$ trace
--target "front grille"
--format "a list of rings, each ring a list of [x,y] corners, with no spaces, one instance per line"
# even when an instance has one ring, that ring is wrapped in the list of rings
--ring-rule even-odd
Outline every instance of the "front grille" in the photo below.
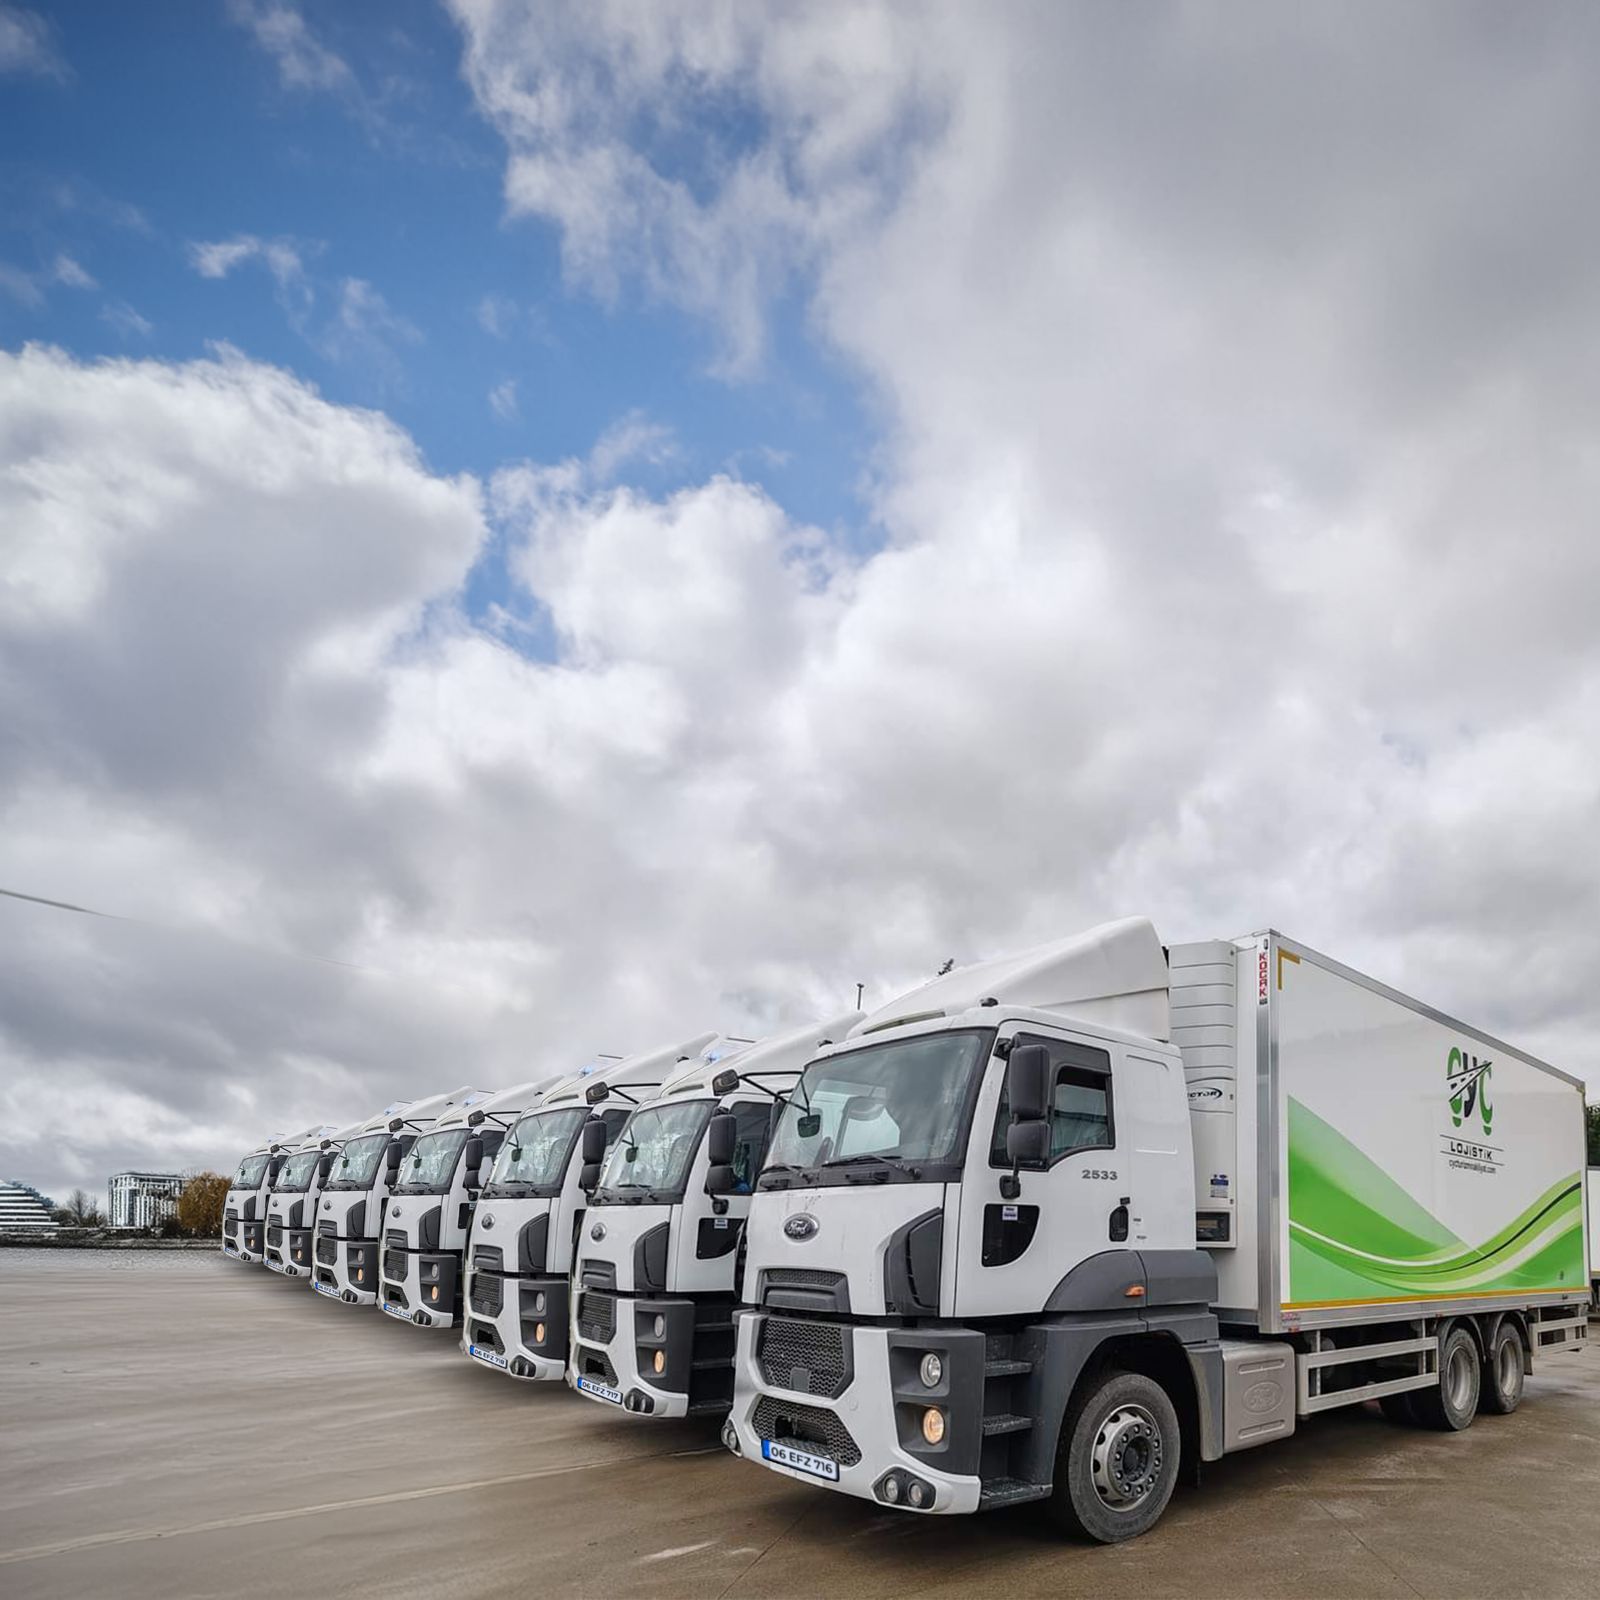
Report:
[[[760,1324],[756,1356],[764,1380],[773,1387],[807,1393],[832,1399],[840,1396],[852,1380],[844,1327],[833,1324],[767,1317]]]
[[[615,1300],[613,1296],[583,1289],[580,1298],[577,1322],[578,1332],[582,1338],[607,1345],[615,1334]]]
[[[841,1419],[834,1413],[818,1408],[796,1404],[764,1395],[753,1412],[752,1424],[757,1435],[766,1440],[793,1441],[796,1446],[821,1451],[843,1467],[853,1467],[861,1461],[861,1452]]]
[[[407,1237],[403,1230],[390,1230],[385,1233],[382,1260],[382,1272],[385,1280],[395,1283],[403,1283],[406,1277],[406,1245]]]
[[[498,1248],[475,1244],[473,1248],[472,1265],[479,1270],[499,1273],[504,1270],[503,1252]]]
[[[323,1265],[334,1266],[337,1262],[338,1245],[336,1237],[319,1233],[316,1244],[315,1253],[317,1262]]]
[[[579,1350],[576,1359],[580,1369],[580,1375],[598,1377],[614,1389],[618,1384],[617,1373],[607,1354],[591,1348],[584,1347]]]
[[[770,1268],[764,1270],[764,1283],[767,1288],[798,1288],[833,1289],[846,1278],[846,1273],[822,1269]]]
[[[280,1218],[275,1217],[268,1223],[266,1233],[267,1242],[270,1247],[281,1250],[283,1242],[284,1227]]]
[[[237,1210],[231,1209],[225,1213],[224,1226],[224,1234],[231,1237],[237,1237],[239,1226],[239,1219]]]
[[[480,1272],[473,1272],[471,1279],[471,1287],[469,1299],[470,1308],[478,1314],[491,1317],[498,1315],[502,1309],[504,1280],[500,1277]]]

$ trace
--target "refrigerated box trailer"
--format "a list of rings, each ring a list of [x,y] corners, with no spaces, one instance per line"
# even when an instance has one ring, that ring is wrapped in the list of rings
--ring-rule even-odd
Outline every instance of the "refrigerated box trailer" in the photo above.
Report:
[[[1395,1420],[1463,1429],[1478,1410],[1514,1411],[1535,1358],[1586,1337],[1583,1089],[1577,1079],[1274,932],[1163,949],[1149,921],[1130,918],[1040,950],[950,973],[878,1011],[808,1066],[779,1121],[747,1220],[746,1294],[755,1308],[740,1315],[729,1448],[791,1476],[916,1512],[965,1512],[1045,1498],[1066,1527],[1109,1542],[1140,1534],[1162,1513],[1181,1469],[1289,1436],[1304,1416],[1373,1399]]]

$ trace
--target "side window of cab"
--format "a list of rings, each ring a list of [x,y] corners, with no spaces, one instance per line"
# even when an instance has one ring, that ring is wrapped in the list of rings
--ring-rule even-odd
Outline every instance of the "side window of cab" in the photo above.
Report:
[[[735,1173],[735,1194],[747,1194],[751,1192],[764,1160],[773,1125],[773,1114],[777,1102],[745,1102],[736,1103],[731,1109],[736,1119],[736,1131],[732,1165]]]
[[[1021,1032],[1015,1036],[1015,1044],[1041,1044],[1050,1051],[1052,1082],[1050,1165],[1074,1153],[1115,1147],[1111,1057],[1107,1050],[1077,1042]],[[1006,1091],[1003,1084],[991,1141],[990,1166],[1004,1168],[1011,1166],[1005,1149],[1010,1110]]]

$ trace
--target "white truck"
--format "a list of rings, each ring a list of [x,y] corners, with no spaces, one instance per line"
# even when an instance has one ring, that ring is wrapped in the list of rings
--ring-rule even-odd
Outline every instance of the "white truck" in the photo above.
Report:
[[[1600,1167],[1590,1167],[1586,1173],[1590,1271],[1592,1301],[1596,1311],[1600,1313]]]
[[[222,1235],[222,1250],[226,1254],[246,1262],[257,1263],[263,1260],[266,1211],[271,1183],[281,1162],[279,1137],[273,1136],[244,1155],[231,1181],[224,1203]]]
[[[376,1305],[380,1277],[378,1255],[390,1191],[418,1137],[433,1127],[439,1117],[477,1091],[465,1085],[450,1092],[415,1101],[393,1103],[350,1133],[323,1187],[315,1224],[313,1288],[325,1297],[350,1305]]]
[[[728,1052],[711,1047],[667,1080],[654,1098],[634,1110],[606,1153],[580,1237],[567,1380],[580,1394],[635,1414],[663,1417],[728,1413],[733,1391],[733,1328],[745,1218],[776,1116],[804,1065],[823,1047],[846,1036],[863,1014],[852,1010]]]
[[[1143,1533],[1161,1515],[1181,1471],[1293,1434],[1299,1418],[1374,1399],[1393,1420],[1451,1430],[1517,1407],[1535,1358],[1586,1337],[1583,1087],[1577,1080],[1273,932],[1163,949],[1150,922],[1133,918],[1027,954],[951,972],[878,1011],[808,1067],[781,1115],[748,1219],[745,1295],[756,1307],[738,1315],[735,1402],[723,1436],[730,1449],[785,1475],[905,1510],[954,1514],[1043,1499],[1066,1529],[1109,1543]]]
[[[340,1130],[331,1124],[309,1130],[287,1149],[267,1197],[264,1263],[269,1269],[289,1277],[311,1277],[311,1232],[323,1184],[332,1166],[334,1156],[351,1130]]]
[[[526,1382],[559,1380],[566,1369],[570,1275],[577,1233],[588,1203],[579,1144],[584,1128],[592,1123],[602,1142],[616,1133],[640,1098],[650,1096],[681,1063],[706,1049],[718,1035],[705,1033],[621,1059],[604,1058],[552,1085],[537,1107],[523,1116],[498,1154],[473,1227],[462,1348],[470,1358]]]
[[[420,1136],[402,1164],[383,1219],[379,1303],[385,1313],[422,1328],[451,1328],[461,1312],[462,1266],[474,1208],[508,1128],[542,1096],[544,1084],[528,1083],[497,1092],[475,1091],[438,1117],[433,1129]]]

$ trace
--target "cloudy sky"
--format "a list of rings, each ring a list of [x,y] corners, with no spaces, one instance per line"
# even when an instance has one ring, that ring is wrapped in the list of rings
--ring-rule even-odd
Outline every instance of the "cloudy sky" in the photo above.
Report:
[[[890,993],[938,967],[1140,911],[1171,941],[1278,926],[1600,1082],[1600,165],[1600,13],[1583,3],[1504,6],[540,4],[487,0],[301,12],[284,0],[33,10],[0,2],[0,888],[109,914],[0,899],[0,1174],[60,1192],[124,1166],[229,1165],[255,1136],[465,1082],[493,1087],[702,1027],[749,1033]]]

